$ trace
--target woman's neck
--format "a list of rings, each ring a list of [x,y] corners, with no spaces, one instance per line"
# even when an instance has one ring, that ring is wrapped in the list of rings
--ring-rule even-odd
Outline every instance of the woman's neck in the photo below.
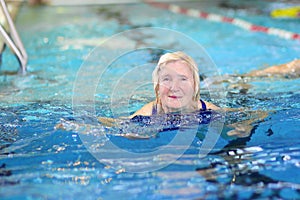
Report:
[[[158,109],[159,113],[188,113],[193,112],[197,110],[199,110],[198,102],[195,102],[191,105],[186,107],[176,108],[170,108],[161,104],[159,104]]]

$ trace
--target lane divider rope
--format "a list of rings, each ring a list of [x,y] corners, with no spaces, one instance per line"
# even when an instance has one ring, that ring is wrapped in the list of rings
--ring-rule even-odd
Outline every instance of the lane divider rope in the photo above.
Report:
[[[258,32],[262,32],[270,35],[274,35],[284,39],[299,40],[300,42],[300,34],[281,29],[271,27],[267,27],[253,24],[244,20],[237,18],[233,18],[220,15],[201,11],[194,9],[189,9],[178,6],[179,5],[164,3],[160,2],[146,1],[146,3],[154,7],[162,9],[168,10],[174,13],[181,14],[193,17],[206,19],[206,20],[225,23],[228,23],[249,31]]]

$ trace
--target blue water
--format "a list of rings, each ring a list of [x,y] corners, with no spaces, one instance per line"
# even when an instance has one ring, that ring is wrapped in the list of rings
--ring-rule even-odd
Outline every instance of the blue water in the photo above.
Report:
[[[122,163],[133,161],[130,166],[144,167],[143,160],[121,160],[119,169],[110,157],[102,163],[92,155],[89,148],[82,142],[85,132],[97,134],[95,143],[102,144],[107,143],[107,138],[102,133],[117,131],[95,126],[95,133],[86,127],[78,130],[72,126],[67,130],[55,129],[56,125],[64,120],[74,122],[74,111],[72,106],[73,88],[79,68],[84,64],[89,65],[86,59],[93,49],[115,34],[138,27],[157,27],[171,29],[184,34],[201,44],[213,61],[221,75],[246,73],[254,69],[261,69],[270,65],[288,62],[300,56],[300,41],[288,40],[260,33],[249,32],[231,25],[175,14],[143,4],[114,5],[81,7],[29,7],[25,5],[21,8],[15,23],[29,55],[28,74],[23,76],[14,73],[18,68],[18,62],[8,49],[4,52],[0,78],[0,199],[73,199],[77,198],[92,199],[300,199],[300,152],[299,123],[300,119],[299,88],[300,79],[270,78],[243,80],[232,79],[232,83],[243,82],[252,86],[246,92],[242,92],[229,83],[224,84],[226,99],[213,98],[211,91],[204,87],[201,92],[202,98],[213,101],[217,105],[229,107],[246,107],[252,110],[272,111],[265,120],[254,123],[254,128],[250,137],[236,139],[226,137],[226,126],[214,148],[206,157],[199,157],[199,151],[206,126],[201,126],[199,131],[182,156],[173,152],[156,157],[152,162],[160,164],[175,157],[174,161],[158,169],[137,173],[126,172],[126,168],[122,168]],[[145,49],[115,61],[101,80],[96,90],[94,100],[96,116],[121,116],[133,112],[141,106],[154,98],[151,85],[148,81],[151,70],[136,74],[128,72],[137,65],[156,62],[159,52]],[[219,7],[214,3],[204,1],[179,4],[183,6],[200,9],[232,17],[238,17],[256,24],[275,27],[297,32],[300,26],[298,19],[273,19],[266,15],[271,2],[254,2],[235,9]],[[131,140],[114,133],[108,137],[114,144],[133,152],[152,152],[174,138],[177,132],[174,130],[161,132],[156,136],[149,139]],[[129,101],[126,97],[128,91],[118,91],[113,84],[121,80],[125,80],[120,86],[131,89],[132,84],[147,79],[141,87],[136,88]],[[129,41],[135,44],[147,43],[151,36],[136,35]],[[119,96],[114,96],[119,105],[111,104],[112,91],[117,91]],[[174,150],[183,148],[182,143],[174,144]],[[204,69],[199,72],[209,76],[209,69]],[[181,133],[189,135],[192,131],[183,129]],[[234,116],[230,116],[225,120],[238,121]],[[124,44],[116,44],[115,49],[122,48]],[[129,76],[131,80],[122,79],[123,75]],[[163,42],[155,40],[155,45]],[[170,48],[174,48],[177,44],[171,44]],[[94,148],[101,150],[101,145]]]

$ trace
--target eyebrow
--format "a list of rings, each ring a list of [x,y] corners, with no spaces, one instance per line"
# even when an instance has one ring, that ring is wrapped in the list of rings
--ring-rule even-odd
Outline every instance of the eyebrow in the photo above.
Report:
[[[193,78],[185,75],[178,75],[176,76],[180,78],[190,79]],[[162,74],[159,78],[159,79],[168,78],[172,76],[168,74],[167,74],[163,75]]]
[[[183,77],[188,78],[190,76],[182,75],[178,75],[179,77]]]

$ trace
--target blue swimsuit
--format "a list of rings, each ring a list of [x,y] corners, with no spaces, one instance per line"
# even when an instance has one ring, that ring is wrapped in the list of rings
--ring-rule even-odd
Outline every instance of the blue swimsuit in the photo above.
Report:
[[[200,100],[202,107],[201,111],[206,111],[207,109],[206,105],[204,101],[200,99]],[[157,113],[157,105],[155,105],[154,107],[153,105],[152,111],[152,115],[156,115]]]
[[[162,126],[162,127],[161,131],[178,129],[181,127],[182,123],[189,123],[193,124],[196,120],[196,123],[201,124],[208,124],[213,120],[217,120],[223,117],[219,114],[209,109],[208,110],[204,101],[200,99],[200,100],[202,107],[200,110],[190,114],[184,115],[183,115],[176,113],[170,113],[164,114],[160,116],[157,116],[157,105],[153,106],[152,111],[152,116],[149,116],[137,115],[130,119],[130,122],[137,123],[141,126],[144,127],[152,126],[152,127],[157,125]]]
[[[141,126],[146,126],[146,127],[150,126],[154,126],[158,125],[163,127],[161,131],[178,129],[180,128],[182,123],[188,123],[188,119],[189,120],[191,124],[196,122],[199,124],[207,124],[211,122],[211,120],[216,120],[223,116],[221,116],[209,109],[207,109],[207,107],[204,101],[200,99],[200,100],[202,107],[199,111],[192,113],[188,115],[183,119],[181,114],[175,113],[168,113],[157,117],[157,105],[153,106],[152,111],[152,116],[146,116],[138,115],[129,120],[131,121],[129,122],[137,123]],[[187,120],[186,122],[183,120]]]

